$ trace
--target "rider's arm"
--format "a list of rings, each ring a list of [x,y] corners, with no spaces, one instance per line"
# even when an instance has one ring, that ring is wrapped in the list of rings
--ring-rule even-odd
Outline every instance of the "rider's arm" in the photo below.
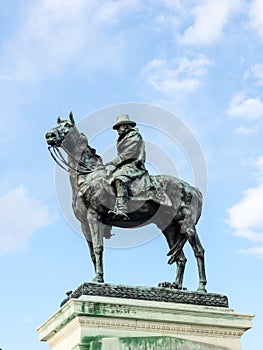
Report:
[[[126,162],[130,160],[142,160],[138,158],[141,153],[142,147],[144,150],[144,143],[141,135],[136,131],[133,132],[131,132],[119,143],[118,148],[118,156],[114,159],[105,165],[108,166],[117,166],[124,162]]]
[[[137,132],[131,132],[128,136],[128,137],[123,140],[118,147],[119,153],[118,157],[120,161],[137,160],[139,155],[141,152],[142,147],[144,147],[143,142],[141,135]]]

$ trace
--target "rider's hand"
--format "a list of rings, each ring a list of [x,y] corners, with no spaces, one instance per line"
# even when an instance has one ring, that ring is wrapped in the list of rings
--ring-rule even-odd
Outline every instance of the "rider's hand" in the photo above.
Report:
[[[108,178],[116,168],[115,165],[111,164],[112,163],[108,163],[105,165],[106,175]]]

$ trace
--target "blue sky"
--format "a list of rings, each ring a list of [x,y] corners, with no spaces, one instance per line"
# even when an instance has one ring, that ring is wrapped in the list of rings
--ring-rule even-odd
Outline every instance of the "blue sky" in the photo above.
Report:
[[[89,129],[89,124],[111,127],[115,120],[114,108],[131,108],[131,103],[152,105],[175,115],[191,132],[198,142],[206,163],[207,190],[203,213],[198,228],[201,240],[206,250],[207,290],[228,295],[231,308],[238,312],[255,314],[254,327],[242,337],[242,350],[262,350],[261,334],[263,325],[262,291],[263,235],[263,154],[262,150],[263,112],[263,4],[261,0],[122,0],[118,1],[82,0],[0,0],[0,98],[1,118],[0,133],[1,155],[0,209],[0,271],[1,279],[0,300],[1,310],[0,345],[3,349],[40,350],[49,348],[47,344],[39,342],[35,329],[56,310],[66,291],[92,279],[93,273],[86,243],[70,226],[59,208],[54,183],[54,164],[49,156],[44,138],[45,132],[55,125],[57,114],[65,118],[72,109],[78,122],[84,118],[89,138],[97,148],[105,149],[115,143],[116,133],[107,129],[107,144]],[[150,226],[145,233],[152,231],[155,239],[137,247],[122,249],[107,248],[105,252],[106,282],[138,285],[155,285],[164,280],[174,280],[174,268],[166,264],[167,245],[162,236]],[[174,147],[160,132],[157,136],[158,148],[171,155],[177,173],[191,182],[191,177],[183,166],[188,155]],[[194,290],[197,284],[196,266],[191,249],[187,245],[185,251],[188,261],[185,277],[185,287]],[[141,131],[151,143],[156,135],[142,125]],[[151,115],[137,115],[131,117],[142,124],[146,119],[151,125]],[[133,231],[126,231],[118,235],[141,235]],[[167,170],[158,163],[160,173]],[[113,114],[108,116],[99,111],[109,111]]]

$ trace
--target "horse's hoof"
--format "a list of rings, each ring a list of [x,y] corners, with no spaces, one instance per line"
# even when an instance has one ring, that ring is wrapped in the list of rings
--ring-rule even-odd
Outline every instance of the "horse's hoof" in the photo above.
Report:
[[[180,285],[176,284],[175,283],[173,288],[177,290],[183,290],[183,287]]]
[[[92,280],[92,283],[104,283],[104,281],[103,277],[97,276]]]
[[[104,281],[99,279],[94,279],[93,278],[92,283],[104,283]]]
[[[158,287],[164,288],[168,288],[178,290],[182,290],[182,286],[178,285],[178,283],[172,282],[174,283],[168,282],[162,282],[158,284]]]
[[[197,292],[206,293],[207,293],[207,291],[203,286],[202,288],[198,288],[197,291]]]

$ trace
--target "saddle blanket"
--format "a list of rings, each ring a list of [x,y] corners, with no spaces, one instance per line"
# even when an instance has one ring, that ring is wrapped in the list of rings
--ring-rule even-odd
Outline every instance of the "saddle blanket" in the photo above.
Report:
[[[151,180],[151,186],[147,191],[139,193],[138,195],[134,196],[133,196],[129,199],[132,200],[141,201],[152,200],[162,205],[168,206],[170,207],[172,206],[172,202],[168,195],[167,194],[164,189],[164,186],[161,180],[162,179],[157,178],[153,176],[150,176]]]

